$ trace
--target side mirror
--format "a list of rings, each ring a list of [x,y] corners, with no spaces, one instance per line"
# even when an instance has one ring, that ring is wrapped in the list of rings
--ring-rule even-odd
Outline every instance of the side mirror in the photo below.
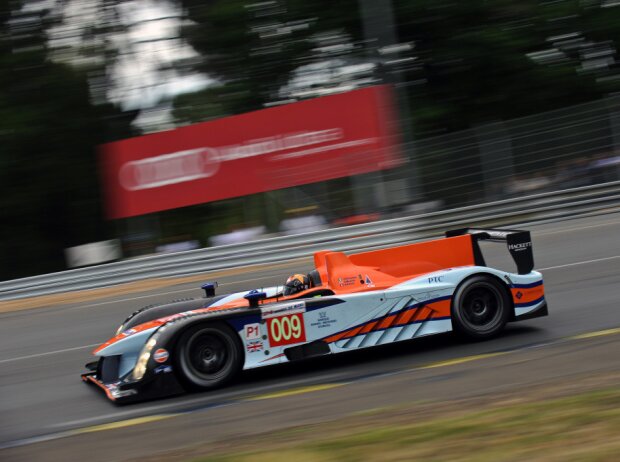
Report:
[[[259,303],[260,300],[265,299],[267,295],[266,294],[265,292],[260,292],[257,290],[253,290],[249,292],[243,297],[249,302],[249,306],[253,308],[254,308],[258,307]]]
[[[215,296],[215,290],[218,286],[217,282],[210,283],[212,282],[207,282],[200,287],[205,291],[206,297],[211,297]]]

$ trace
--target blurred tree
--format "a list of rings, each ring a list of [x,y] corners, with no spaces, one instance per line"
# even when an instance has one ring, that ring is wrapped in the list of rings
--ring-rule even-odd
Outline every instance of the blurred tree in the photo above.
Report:
[[[610,8],[611,2],[566,0],[547,2],[510,0],[454,2],[446,0],[394,0],[400,41],[414,43],[416,62],[420,63],[417,73],[409,79],[413,126],[418,138],[478,127],[484,124],[526,116],[598,99],[620,90],[618,58],[620,8]],[[480,197],[480,166],[470,160],[477,158],[479,146],[474,132],[461,132],[451,149],[432,149],[418,157],[417,166],[424,180],[426,194],[454,205],[467,203]],[[528,162],[536,162],[534,153]]]
[[[447,0],[386,0],[394,3],[398,40],[402,43],[413,43],[416,49],[410,54],[417,60],[403,75],[410,90],[413,125],[420,136],[466,128],[490,121],[513,118],[595,99],[620,89],[620,79],[611,78],[617,73],[616,52],[620,37],[620,8],[613,8],[614,2],[595,0],[568,0],[549,2],[507,0],[455,2]],[[308,62],[318,34],[328,31],[345,32],[356,44],[365,39],[368,47],[372,48],[372,37],[362,37],[358,0],[336,2],[325,0],[283,0],[253,3],[249,0],[179,0],[192,23],[182,31],[203,58],[195,68],[218,79],[220,86],[177,98],[175,115],[184,123],[257,109],[278,99],[278,91],[288,82],[295,71]],[[371,53],[368,59],[381,65],[381,56]],[[601,64],[601,49],[607,50],[606,64]],[[348,53],[358,53],[354,46]],[[595,53],[599,58],[587,58]]]
[[[503,120],[567,106],[594,99],[620,89],[619,80],[601,80],[601,68],[588,70],[584,65],[588,51],[596,50],[605,42],[610,50],[610,59],[614,64],[619,35],[620,8],[603,8],[600,1],[572,1],[540,2],[532,0],[511,0],[454,2],[446,0],[395,0],[400,40],[415,42],[415,51],[424,68],[422,76],[425,85],[417,85],[412,93],[415,124],[418,133],[450,131],[466,128],[490,121]],[[615,72],[615,64],[608,70]]]
[[[79,39],[86,65],[75,66],[73,50],[49,50],[47,43],[52,18],[41,8],[49,2],[0,0],[0,153],[2,229],[0,279],[63,268],[62,248],[107,237],[99,199],[95,148],[98,143],[131,135],[130,124],[136,113],[122,113],[106,103],[111,77],[107,67],[117,58],[113,43],[126,32],[119,16],[120,0],[92,0],[97,22],[68,28]],[[473,0],[461,3],[447,0],[381,0],[393,2],[399,42],[415,45],[407,52],[408,68],[399,70],[399,81],[408,87],[413,128],[419,137],[474,127],[489,122],[514,118],[595,99],[620,90],[617,49],[620,44],[620,7],[612,0],[563,0],[543,2],[532,0]],[[308,97],[335,83],[324,75],[351,64],[365,64],[369,75],[377,70],[389,81],[390,60],[373,48],[372,37],[363,37],[358,0],[268,0],[175,0],[185,9],[188,21],[182,34],[201,55],[200,59],[188,58],[173,64],[183,73],[200,72],[216,79],[217,85],[175,98],[174,115],[179,123],[189,123],[257,109],[292,98]],[[429,156],[427,168],[438,178],[452,178],[437,167],[436,158]],[[362,75],[360,81],[376,83],[376,76]]]
[[[120,113],[109,105],[91,105],[87,74],[65,65],[48,60],[45,31],[48,24],[42,11],[23,10],[21,2],[3,2],[0,13],[0,141],[0,208],[2,215],[0,234],[0,280],[65,269],[63,248],[107,238],[106,225],[102,215],[96,156],[96,145],[106,140],[107,119],[119,120]],[[128,135],[128,121],[119,124],[125,127],[123,135]]]
[[[361,27],[357,13],[357,0],[345,0],[337,2],[329,0],[277,0],[266,2],[253,2],[249,0],[180,0],[191,23],[183,29],[184,36],[195,49],[202,54],[203,59],[195,66],[195,70],[206,73],[215,78],[220,84],[194,94],[177,97],[175,115],[183,122],[196,122],[219,116],[255,110],[280,99],[279,91],[289,80],[293,71],[313,58],[312,52],[317,46],[315,39],[319,34],[333,32],[334,35],[350,37],[355,40],[361,36]]]
[[[192,93],[181,94],[174,99],[173,116],[176,123],[181,124],[189,124],[208,120],[238,113],[246,112],[251,106],[247,99],[248,93],[243,83],[231,82],[225,85],[211,86],[205,89]]]

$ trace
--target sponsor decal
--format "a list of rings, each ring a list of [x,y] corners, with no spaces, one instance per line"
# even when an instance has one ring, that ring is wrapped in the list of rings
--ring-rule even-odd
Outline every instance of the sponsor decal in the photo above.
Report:
[[[251,341],[247,343],[246,348],[247,352],[249,352],[249,353],[262,351],[264,347],[263,342],[259,340],[255,341]]]
[[[295,302],[293,303],[279,305],[271,307],[261,308],[261,315],[263,319],[267,319],[279,316],[286,314],[298,313],[302,313],[306,311],[305,302]]]
[[[532,246],[532,242],[531,241],[527,242],[512,244],[508,245],[509,250],[516,251],[522,251],[527,249],[531,247]]]
[[[154,373],[157,374],[162,374],[171,373],[172,371],[172,366],[168,365],[161,365],[163,366],[158,366],[158,367],[154,369]]]
[[[167,361],[169,357],[169,353],[166,349],[160,348],[161,349],[157,349],[153,355],[153,359],[158,363],[163,363]]]
[[[248,324],[244,326],[244,336],[246,340],[252,340],[259,339],[260,337],[260,325],[257,323],[251,323],[253,324]]]
[[[400,149],[392,132],[393,105],[391,90],[388,86],[379,85],[269,108],[110,143],[102,146],[107,205],[110,218],[122,218],[312,183],[393,168],[402,164]],[[347,116],[352,111],[356,114],[355,119]]]
[[[344,138],[342,128],[330,128],[311,132],[288,133],[267,138],[248,140],[242,144],[214,147],[204,147],[176,152],[125,163],[121,168],[119,174],[119,182],[123,188],[130,191],[150,189],[212,177],[217,174],[222,162],[230,161],[269,154],[290,149],[297,149],[302,147],[337,141]],[[271,161],[282,160],[344,147],[349,147],[350,141],[344,146],[337,144],[331,145],[318,150],[308,150],[276,156]],[[356,145],[370,144],[377,143],[377,138],[357,140]]]
[[[321,329],[329,327],[333,324],[337,322],[337,320],[330,317],[326,311],[321,311],[320,310],[318,320],[310,324],[312,326],[310,327]]]
[[[136,329],[132,328],[128,330],[127,330],[121,333],[125,336],[130,336],[136,333],[137,332]]]
[[[375,287],[374,283],[372,281],[368,275],[365,275],[365,283],[367,287]]]
[[[516,298],[520,300],[523,296],[522,292],[518,291],[515,295]]]
[[[357,277],[353,276],[354,277],[350,277],[338,278],[338,282],[341,287],[350,286],[355,284],[357,280]]]
[[[544,286],[541,284],[536,286],[531,287],[526,285],[524,288],[520,287],[514,288],[512,291],[514,299],[520,303],[517,304],[521,305],[525,303],[529,303],[535,300],[542,298],[544,295]]]
[[[429,277],[428,279],[428,283],[439,283],[443,282],[444,277],[443,275],[441,276],[437,276]]]
[[[220,164],[220,158],[217,151],[208,147],[180,151],[140,160],[127,162],[121,168],[119,174],[119,182],[122,187],[130,191],[155,188],[210,177],[218,172]]]
[[[511,233],[509,232],[500,231],[486,230],[482,230],[482,232],[486,232],[490,237],[497,238],[505,238]]]
[[[271,347],[281,346],[285,345],[294,344],[306,341],[306,337],[303,313],[295,313],[267,319],[267,324],[269,343]]]

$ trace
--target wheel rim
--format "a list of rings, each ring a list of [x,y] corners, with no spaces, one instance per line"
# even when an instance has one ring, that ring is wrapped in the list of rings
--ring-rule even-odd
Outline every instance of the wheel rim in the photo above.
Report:
[[[192,381],[198,384],[204,384],[216,381],[227,374],[232,362],[232,357],[228,338],[214,331],[198,331],[191,336],[186,343],[181,357],[183,369]]]
[[[468,290],[464,296],[461,306],[461,311],[463,320],[471,329],[479,332],[492,330],[502,323],[504,307],[503,297],[498,289],[494,285],[486,283],[481,283]]]

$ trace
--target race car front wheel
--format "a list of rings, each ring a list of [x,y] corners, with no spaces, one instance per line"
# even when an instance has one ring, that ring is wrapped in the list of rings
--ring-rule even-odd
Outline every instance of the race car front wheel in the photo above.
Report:
[[[506,288],[499,282],[490,276],[480,275],[465,280],[457,289],[453,298],[452,309],[452,321],[455,331],[465,337],[476,340],[480,340],[492,337],[499,333],[504,327],[509,318],[510,302]]]
[[[241,369],[242,353],[240,342],[235,333],[226,324],[211,324],[191,327],[181,334],[177,346],[175,360],[178,380],[189,390],[206,390],[218,387],[230,381]]]

